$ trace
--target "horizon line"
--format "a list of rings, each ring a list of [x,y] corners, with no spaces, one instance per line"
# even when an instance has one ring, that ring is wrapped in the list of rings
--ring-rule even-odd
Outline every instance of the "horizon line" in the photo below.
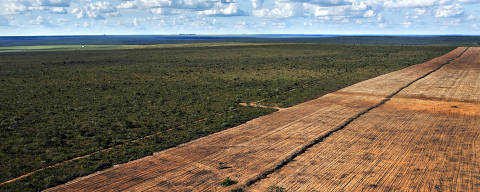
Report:
[[[265,35],[290,35],[295,36],[293,35],[315,36],[480,36],[480,34],[324,34],[302,33],[287,33],[283,34],[279,33],[255,33],[233,34],[235,33],[229,34],[218,34],[186,33],[178,33],[174,34],[87,34],[65,35],[0,35],[0,37],[46,37],[77,36],[172,36],[229,36],[242,36]]]

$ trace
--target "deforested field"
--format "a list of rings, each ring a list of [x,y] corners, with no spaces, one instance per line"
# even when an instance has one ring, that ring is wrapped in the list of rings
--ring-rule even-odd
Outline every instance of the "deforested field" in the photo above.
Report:
[[[480,94],[480,49],[461,47],[433,60],[359,83],[310,101],[293,106],[253,120],[241,125],[164,151],[81,178],[48,190],[53,191],[249,191],[267,191],[271,189],[280,189],[288,191],[359,191],[364,190],[387,191],[478,191],[480,187],[480,161],[477,157],[479,152]]]
[[[262,191],[272,185],[281,186],[289,191],[311,191],[311,189],[321,189],[325,191],[358,191],[363,190],[388,191],[480,191],[480,146],[479,142],[480,136],[480,48],[470,48],[459,58],[455,59],[438,70],[412,84],[401,91],[384,104],[363,115],[341,130],[335,133],[310,149],[290,163],[249,188],[252,191]],[[338,94],[348,93],[352,95],[361,94],[361,86],[341,90]],[[381,96],[373,94],[371,98]]]
[[[415,65],[440,56],[454,49],[450,46],[392,46],[296,44],[250,45],[155,48],[122,50],[53,51],[0,53],[0,191],[38,191],[73,180],[73,182],[51,189],[60,191],[149,190],[229,190],[238,188],[266,190],[270,185],[277,185],[293,191],[297,189],[294,181],[281,180],[281,175],[295,163],[289,163],[262,176],[278,164],[314,141],[320,136],[330,132],[350,118],[368,109],[404,86],[461,53],[461,48],[421,65]],[[423,98],[432,107],[416,105],[418,111],[434,111],[437,99],[455,106],[445,111],[462,111],[468,100],[471,111],[475,111],[477,78],[475,69],[468,63],[458,66],[452,65],[464,58],[477,58],[472,47],[465,55],[401,91],[385,104],[365,114],[340,131],[358,128],[360,138],[360,131],[377,130],[381,135],[382,127],[391,124],[402,126],[400,114],[410,112],[405,103],[414,103]],[[393,113],[394,117],[383,114],[390,122],[376,124],[371,127],[353,127],[360,120],[390,105],[398,106],[399,113]],[[390,136],[378,135],[378,142],[384,137],[400,137],[381,145],[395,147],[388,152],[403,149],[395,143],[418,139],[418,133],[433,134],[434,130],[415,130],[418,126],[411,126],[413,138],[399,133]],[[437,139],[438,143],[472,139],[478,132],[465,128],[464,133],[454,132],[448,127],[439,131],[446,135]],[[449,68],[457,71],[427,82],[430,87],[420,86],[421,82]],[[337,91],[352,84],[400,69],[404,70],[383,76]],[[264,106],[279,106],[280,110],[261,107],[244,106],[240,103],[258,103]],[[474,175],[477,161],[469,161],[473,177],[466,183],[478,181]],[[220,185],[228,177],[236,183],[228,187]],[[458,164],[467,162],[461,154],[453,157]],[[320,144],[316,144],[296,158],[308,155]],[[464,92],[456,92],[452,88],[463,82]],[[336,132],[320,143],[324,144],[342,133]],[[424,150],[440,147],[427,142]],[[72,179],[102,170],[106,170],[77,180]],[[371,152],[373,160],[383,149]],[[464,143],[452,143],[457,147],[469,147]],[[432,150],[433,158],[443,155]],[[353,163],[358,159],[344,157]],[[114,164],[132,162],[111,168]],[[412,152],[406,155],[428,154]],[[172,148],[194,139],[198,140]],[[458,81],[447,80],[458,76]],[[444,83],[437,87],[431,83]],[[447,162],[438,160],[439,166]],[[471,114],[465,111],[454,114]],[[308,181],[317,183],[311,176]],[[432,121],[438,124],[442,122],[438,119]],[[419,125],[429,125],[430,120]],[[439,99],[438,91],[444,91]],[[463,76],[470,77],[462,82]],[[374,117],[381,120],[380,114]],[[438,175],[442,173],[429,170]]]

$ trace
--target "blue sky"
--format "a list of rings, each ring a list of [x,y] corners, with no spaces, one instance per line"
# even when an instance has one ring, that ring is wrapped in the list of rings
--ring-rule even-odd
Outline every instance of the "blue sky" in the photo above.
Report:
[[[99,35],[108,34],[112,35],[131,34],[177,34],[181,33],[210,34],[365,34],[396,34],[400,35],[413,34],[480,34],[480,0],[323,0],[0,0],[0,36],[5,35]]]

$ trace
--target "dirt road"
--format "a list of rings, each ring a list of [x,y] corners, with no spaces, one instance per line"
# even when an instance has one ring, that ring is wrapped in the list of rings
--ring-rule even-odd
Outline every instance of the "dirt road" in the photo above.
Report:
[[[250,191],[265,191],[271,185],[283,187],[289,191],[323,191],[384,190],[403,191],[411,190],[446,191],[478,191],[480,187],[480,141],[480,84],[480,48],[460,48],[430,61],[359,83],[311,101],[258,118],[241,125],[144,158],[114,167],[70,182],[46,191],[229,191],[235,189]],[[225,187],[219,184],[228,177],[238,183]],[[225,169],[219,169],[219,162],[224,163]]]

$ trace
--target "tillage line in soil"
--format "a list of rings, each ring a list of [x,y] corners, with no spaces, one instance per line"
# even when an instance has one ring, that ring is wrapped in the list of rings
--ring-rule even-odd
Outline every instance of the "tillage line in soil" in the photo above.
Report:
[[[377,104],[374,105],[365,110],[362,111],[352,117],[348,119],[340,125],[325,134],[320,136],[313,141],[306,145],[289,156],[285,159],[278,163],[272,168],[267,170],[255,177],[247,181],[244,186],[240,187],[232,191],[244,191],[244,189],[260,181],[265,178],[269,175],[282,168],[292,161],[298,156],[306,152],[308,149],[321,142],[325,139],[332,135],[332,134],[341,130],[347,126],[352,122],[372,110],[381,106],[387,102],[393,97],[406,88],[418,81],[439,70],[444,66],[461,57],[469,48],[465,48],[459,55],[438,66],[438,67],[416,79],[407,84],[399,89],[393,93],[387,96]]]
[[[27,173],[12,179],[0,183],[0,186],[17,181],[21,179],[29,176],[46,169],[53,168],[57,167],[76,160],[83,159],[102,152],[106,152],[119,147],[122,146],[129,144],[138,142],[142,140],[150,138],[165,132],[165,131],[161,131],[145,136],[141,137],[127,141],[121,143],[110,147],[92,152],[88,154],[72,158],[72,159],[67,160],[59,162],[53,164]],[[178,125],[173,128],[167,129],[166,131],[170,131],[176,128],[181,128],[192,124],[197,123],[208,120],[208,118],[204,118],[189,123],[183,124]],[[215,115],[221,115],[221,113],[217,114]]]

